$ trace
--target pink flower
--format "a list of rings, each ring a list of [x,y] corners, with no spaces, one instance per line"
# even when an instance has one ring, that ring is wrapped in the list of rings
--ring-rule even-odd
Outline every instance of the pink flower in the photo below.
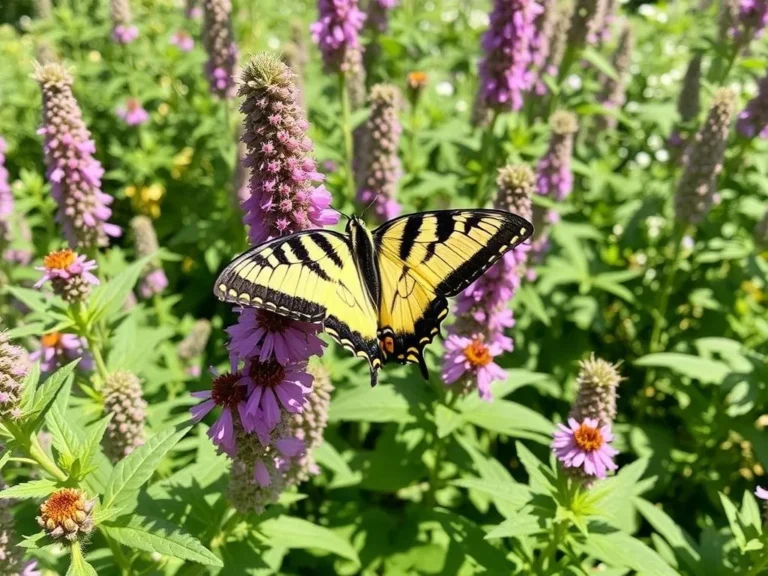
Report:
[[[134,98],[127,98],[124,104],[120,105],[115,110],[116,115],[121,119],[129,126],[136,126],[146,123],[149,119],[149,114],[142,106],[140,101]]]
[[[137,27],[132,25],[125,25],[119,24],[114,27],[112,33],[111,39],[118,44],[130,44],[138,37],[139,31]]]
[[[65,249],[49,253],[44,259],[44,267],[36,267],[36,270],[44,272],[44,275],[35,283],[34,287],[38,288],[48,281],[54,282],[56,279],[67,280],[71,280],[75,277],[79,277],[88,284],[98,285],[100,280],[90,272],[97,268],[95,260],[86,260],[86,255],[79,255],[71,250]]]
[[[211,390],[195,392],[191,395],[204,401],[190,409],[194,421],[198,422],[217,406],[222,408],[221,414],[208,432],[208,436],[220,449],[231,457],[235,457],[236,451],[234,420],[233,410],[236,410],[244,427],[248,426],[249,419],[246,413],[246,401],[248,394],[248,386],[242,382],[242,375],[238,372],[226,372],[217,376],[213,381]]]
[[[568,426],[558,423],[558,430],[555,431],[552,449],[556,457],[566,468],[582,468],[587,475],[594,476],[598,478],[605,478],[608,470],[614,470],[618,467],[613,461],[613,457],[619,453],[609,445],[614,438],[610,424],[599,427],[597,419],[587,418],[580,424],[575,418],[568,418]]]
[[[493,362],[493,358],[501,353],[502,349],[497,342],[486,342],[481,336],[468,337],[452,334],[445,341],[445,353],[442,377],[446,385],[451,385],[460,380],[468,380],[476,382],[480,397],[486,400],[491,400],[491,393],[490,386],[493,381],[504,381],[508,374],[499,366]]]
[[[41,371],[47,373],[53,372],[65,363],[80,357],[79,368],[86,371],[92,369],[92,359],[85,351],[85,340],[73,334],[52,332],[42,336],[40,340],[40,348],[30,353],[29,358],[31,362],[40,361]]]
[[[179,30],[171,36],[169,42],[170,44],[177,47],[180,50],[185,53],[191,51],[194,47],[194,40],[191,35],[184,30]]]

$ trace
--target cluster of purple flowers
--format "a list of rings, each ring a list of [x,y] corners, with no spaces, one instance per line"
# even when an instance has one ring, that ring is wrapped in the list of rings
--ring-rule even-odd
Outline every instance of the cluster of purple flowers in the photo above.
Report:
[[[45,137],[44,148],[48,179],[51,183],[52,194],[58,205],[57,218],[71,247],[90,248],[105,246],[110,236],[118,236],[122,233],[119,227],[108,222],[111,215],[110,205],[114,199],[101,191],[101,178],[104,172],[100,163],[94,158],[95,146],[90,134],[83,121],[81,111],[72,93],[73,78],[68,70],[58,63],[51,63],[37,68],[35,75],[42,88],[43,98],[43,126],[37,132]]]
[[[115,43],[122,44],[130,44],[138,37],[139,31],[137,27],[132,24],[132,18],[129,0],[110,0],[110,14],[112,21],[112,39]]]
[[[360,10],[357,0],[318,0],[319,19],[310,28],[314,42],[318,45],[321,51],[324,64],[329,71],[336,72],[343,71],[344,66],[348,61],[347,51],[361,51],[359,35],[365,21],[365,14]]]
[[[204,21],[203,43],[208,54],[208,58],[205,64],[204,71],[209,81],[211,92],[222,98],[232,98],[236,91],[234,77],[238,51],[233,32],[231,18],[232,6],[230,0],[202,0]]]
[[[768,76],[764,76],[760,81],[758,85],[758,94],[748,102],[747,106],[738,116],[737,125],[737,129],[739,133],[748,138],[758,137],[762,139],[768,138]]]
[[[370,0],[367,11],[366,26],[381,34],[387,31],[389,23],[389,12],[397,6],[399,0]]]
[[[126,99],[124,103],[118,106],[115,110],[115,114],[129,126],[137,126],[146,123],[149,119],[149,114],[143,107],[140,101],[135,98],[131,97]]]
[[[76,359],[81,358],[78,368],[84,371],[90,371],[93,367],[92,357],[85,351],[86,343],[84,339],[70,333],[51,332],[44,335],[40,338],[40,345],[38,349],[30,353],[29,358],[31,362],[40,361],[41,372],[52,373],[62,366]]]
[[[187,31],[180,29],[175,32],[169,39],[170,44],[177,47],[182,52],[190,52],[194,47],[194,39]]]

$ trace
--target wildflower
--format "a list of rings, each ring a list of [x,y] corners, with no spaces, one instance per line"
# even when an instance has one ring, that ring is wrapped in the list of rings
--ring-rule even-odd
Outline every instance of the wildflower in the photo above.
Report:
[[[296,86],[298,104],[303,109],[305,108],[304,93],[305,93],[304,82],[304,56],[301,52],[301,50],[295,43],[289,43],[283,49],[281,60],[294,74],[294,82]]]
[[[551,135],[548,148],[545,154],[538,162],[536,171],[537,177],[537,190],[538,194],[551,197],[558,200],[563,200],[571,193],[573,184],[573,176],[571,170],[571,160],[573,145],[573,139],[578,127],[576,116],[570,112],[558,111],[552,115],[550,122]]]
[[[144,443],[144,422],[146,418],[147,404],[144,400],[140,381],[136,375],[130,372],[120,371],[109,375],[104,381],[103,398],[104,412],[112,417],[102,441],[105,453],[114,464],[131,453],[137,447]]]
[[[359,49],[350,48],[346,51],[345,58],[341,68],[345,75],[346,80],[345,84],[349,100],[351,110],[355,111],[363,107],[366,99],[366,81],[365,68],[363,62],[363,52]]]
[[[25,219],[20,217],[16,220],[17,239],[20,240],[21,247],[9,247],[1,254],[6,261],[23,265],[29,264],[33,260],[32,247],[32,234],[29,226]],[[2,236],[0,233],[0,240]]]
[[[575,50],[581,49],[586,44],[597,44],[599,40],[604,20],[607,2],[606,0],[576,0],[573,12],[571,18],[571,23],[567,38],[566,44],[570,49]]]
[[[14,197],[9,182],[9,174],[5,166],[5,154],[7,147],[6,141],[0,136],[0,242],[7,242],[10,238],[10,219],[14,212]]]
[[[194,325],[187,335],[177,346],[177,353],[182,360],[188,361],[200,355],[204,352],[211,334],[211,324],[209,320],[205,319],[200,319],[195,321]]]
[[[251,168],[250,195],[242,206],[245,213],[244,221],[249,227],[249,240],[255,245],[269,238],[313,227],[335,224],[339,215],[328,209],[332,197],[323,185],[313,186],[313,182],[321,181],[324,177],[318,172],[311,154],[312,142],[306,135],[309,125],[300,106],[291,71],[281,62],[272,56],[264,54],[253,58],[243,71],[240,95],[244,98],[241,110],[246,115],[243,139],[248,149],[246,164]]]
[[[199,19],[203,16],[202,9],[198,4],[198,0],[185,0],[185,16],[190,19]]]
[[[96,500],[87,500],[86,494],[83,490],[68,488],[63,488],[55,491],[40,507],[40,515],[36,518],[39,526],[52,538],[57,539],[63,538],[68,541],[73,542],[90,534],[93,528],[93,521],[91,513]]]
[[[695,224],[702,220],[713,203],[716,190],[716,178],[722,168],[722,163],[727,142],[735,95],[731,90],[722,88],[716,91],[707,119],[690,144],[690,150],[686,157],[682,176],[679,182],[675,199],[675,213],[678,221],[685,224]]]
[[[581,469],[585,475],[600,478],[605,478],[608,470],[614,470],[618,468],[612,459],[618,452],[609,445],[614,439],[610,424],[600,426],[597,420],[590,418],[585,418],[581,423],[572,417],[568,419],[568,426],[558,423],[558,428],[555,432],[552,447],[554,453],[558,460],[567,468]]]
[[[222,98],[233,98],[236,91],[234,76],[238,52],[232,28],[231,16],[232,8],[230,0],[202,0],[204,20],[203,43],[208,54],[208,58],[204,69],[210,85],[211,92]]]
[[[154,219],[158,218],[161,212],[160,205],[166,193],[165,187],[159,183],[154,183],[149,186],[143,186],[137,187],[132,185],[125,188],[125,196],[130,199],[132,207],[137,211]]]
[[[156,253],[159,248],[156,234],[151,220],[145,216],[136,216],[131,221],[131,227],[135,242],[136,251],[138,258],[143,258]],[[168,280],[161,266],[156,262],[151,262],[144,268],[139,284],[139,293],[145,299],[162,292],[168,285]]]
[[[0,419],[18,419],[21,415],[20,404],[23,387],[23,382],[27,373],[27,364],[24,359],[24,351],[19,347],[12,345],[9,340],[7,332],[2,331],[0,335]]]
[[[359,9],[357,0],[318,0],[319,19],[310,28],[314,42],[319,46],[326,69],[331,72],[342,72],[344,63],[348,63],[347,51],[352,50],[362,50],[358,36],[365,20],[365,14]]]
[[[681,119],[685,123],[694,120],[699,116],[700,110],[700,93],[701,75],[702,53],[698,52],[692,57],[688,65],[683,81],[683,85],[679,96],[677,109]]]
[[[90,357],[85,351],[85,341],[73,334],[55,332],[51,332],[42,336],[40,340],[40,348],[30,353],[29,358],[31,362],[40,361],[41,371],[47,373],[53,372],[64,364],[78,358],[82,358],[78,368],[89,371],[92,367],[92,361]]]
[[[313,355],[322,354],[324,344],[317,335],[320,329],[320,325],[296,321],[281,315],[265,310],[250,308],[240,309],[238,322],[226,330],[231,339],[229,346],[230,354],[237,358],[257,358],[263,362],[274,356],[283,367],[293,362],[304,361]]]
[[[533,86],[536,94],[543,95],[547,89],[546,84],[542,81],[541,76],[546,70],[546,66],[557,28],[558,17],[557,0],[541,0],[541,9],[534,19],[534,33],[531,39],[531,68],[536,76]]]
[[[481,399],[490,400],[492,396],[490,386],[493,381],[504,381],[507,377],[506,372],[492,360],[504,351],[498,344],[486,341],[480,336],[466,337],[451,333],[445,341],[445,353],[442,377],[446,385],[452,385],[458,383],[466,387],[476,385]]]
[[[387,31],[389,22],[389,14],[397,5],[399,0],[370,0],[365,23],[365,25],[379,34],[383,34]]]
[[[400,104],[400,92],[393,86],[379,83],[370,90],[370,114],[366,124],[364,134],[366,138],[364,152],[361,156],[362,169],[357,194],[359,203],[364,207],[374,201],[374,210],[379,220],[383,222],[400,215],[401,208],[396,199],[398,181],[403,173],[398,155],[399,138],[402,130],[397,115]]]
[[[111,212],[109,206],[114,199],[101,191],[102,166],[93,156],[96,147],[83,121],[81,112],[72,92],[73,79],[68,70],[59,64],[53,63],[37,67],[35,77],[41,86],[43,95],[43,127],[37,132],[45,136],[45,158],[48,178],[52,186],[52,194],[58,205],[56,218],[62,226],[70,247],[88,249],[108,245],[108,237],[120,236],[121,231],[119,227],[108,222]]]
[[[412,103],[416,101],[428,84],[428,75],[422,71],[410,71],[407,76],[407,84],[409,99]]]
[[[246,401],[248,394],[247,386],[242,382],[242,375],[237,372],[227,372],[220,374],[215,374],[211,390],[191,393],[193,396],[203,401],[191,409],[193,421],[198,422],[217,406],[222,408],[221,414],[212,427],[208,430],[208,435],[215,444],[225,453],[232,457],[237,453],[234,423],[236,418],[249,424],[251,420],[246,413]],[[250,423],[247,428],[251,428]]]
[[[763,500],[764,514],[764,520],[768,525],[768,490],[765,489],[757,485],[755,492],[755,494],[759,499]]]
[[[484,107],[489,110],[508,111],[520,110],[523,103],[522,94],[532,86],[533,76],[530,70],[532,63],[531,47],[535,33],[534,20],[542,9],[540,5],[532,0],[495,0],[493,10],[490,16],[490,25],[481,42],[486,56],[479,63],[478,72],[480,79],[480,98]]]
[[[115,110],[116,116],[125,122],[129,126],[136,126],[146,123],[149,119],[149,114],[142,106],[140,101],[135,98],[127,98],[124,103],[118,106]]]
[[[737,129],[739,133],[748,138],[752,138],[757,136],[763,139],[768,138],[768,75],[760,80],[759,85],[758,94],[748,102],[747,106],[738,116],[737,125]]]
[[[540,68],[540,74],[545,74],[553,77],[557,76],[559,68],[564,56],[567,44],[568,35],[571,24],[570,13],[565,9],[556,10],[554,29],[549,39],[549,45],[546,56]],[[536,92],[541,94],[541,88]],[[541,78],[538,79],[541,83]]]
[[[532,217],[531,210],[531,196],[534,190],[535,176],[529,167],[525,165],[508,165],[498,170],[497,183],[497,193],[494,203],[496,209],[505,210],[518,215],[530,221]]]
[[[580,362],[580,371],[577,379],[578,393],[571,410],[570,417],[582,422],[586,417],[595,420],[602,426],[612,424],[616,416],[616,389],[622,379],[616,366],[606,361],[595,357],[594,352],[589,359]]]
[[[194,40],[190,34],[184,30],[180,29],[175,32],[170,38],[169,43],[174,46],[176,46],[183,53],[190,52],[194,47]]]
[[[110,15],[112,22],[112,39],[115,43],[122,44],[129,44],[135,40],[139,34],[138,28],[132,24],[132,18],[129,0],[110,0]]]
[[[52,284],[54,292],[67,302],[71,303],[84,301],[90,291],[90,285],[99,285],[99,279],[90,272],[97,268],[96,262],[76,253],[69,249],[50,252],[43,260],[44,266],[35,268],[45,273],[33,287],[38,288],[48,281]]]
[[[612,63],[616,74],[616,78],[602,77],[603,88],[598,96],[598,100],[604,108],[611,110],[617,110],[623,106],[626,98],[626,79],[631,62],[632,38],[630,25],[625,25],[620,37],[618,45],[612,59]],[[598,131],[615,128],[617,123],[616,117],[612,115],[599,115],[596,119],[596,127]]]
[[[761,37],[768,22],[768,0],[726,0],[720,17],[721,25],[721,39],[725,37],[734,38],[739,45],[747,45],[751,40]]]

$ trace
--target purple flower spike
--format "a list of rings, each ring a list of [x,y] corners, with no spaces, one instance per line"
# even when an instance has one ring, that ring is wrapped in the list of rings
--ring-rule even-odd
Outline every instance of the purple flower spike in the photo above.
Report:
[[[760,80],[758,94],[749,102],[744,110],[739,114],[737,122],[737,129],[739,133],[748,138],[752,138],[756,136],[762,139],[768,138],[768,75]]]
[[[118,106],[115,110],[116,115],[129,126],[136,126],[146,123],[149,119],[149,114],[142,106],[140,100],[133,98],[127,98],[124,103]]]
[[[101,191],[101,178],[104,172],[100,163],[93,157],[95,146],[90,134],[83,121],[80,109],[72,93],[73,78],[68,70],[58,63],[52,63],[36,68],[35,77],[41,86],[43,95],[43,127],[37,132],[45,137],[44,148],[48,179],[51,183],[52,194],[58,205],[56,219],[62,225],[70,247],[87,249],[106,246],[110,236],[118,236],[122,233],[119,227],[108,222],[111,215],[110,205],[114,199]]]
[[[208,57],[204,70],[209,82],[211,92],[221,98],[233,98],[236,92],[234,77],[238,53],[232,26],[231,18],[232,6],[230,0],[202,0],[204,22],[203,41]]]
[[[552,448],[558,460],[567,468],[573,468],[582,469],[585,475],[600,478],[606,478],[607,471],[618,469],[612,458],[619,453],[609,444],[614,440],[610,424],[600,427],[596,419],[586,418],[581,424],[575,418],[568,418],[568,427],[560,423],[554,434]]]
[[[131,24],[132,18],[129,0],[110,0],[110,14],[113,26],[111,37],[114,43],[123,44],[130,44],[138,37],[139,31],[137,27]]]
[[[359,9],[357,0],[318,0],[319,19],[310,28],[314,42],[319,46],[326,69],[331,72],[340,72],[347,58],[347,51],[351,49],[360,50],[359,34],[365,21],[365,14]]]
[[[538,194],[561,200],[565,199],[571,193],[573,185],[573,176],[571,170],[571,159],[573,147],[573,139],[578,127],[575,114],[563,111],[556,111],[550,119],[551,134],[548,148],[545,154],[539,161],[536,168]]]
[[[134,238],[136,253],[140,259],[155,254],[159,249],[157,237],[151,219],[145,216],[135,216],[130,223]],[[158,261],[151,261],[143,270],[139,285],[139,292],[143,298],[147,299],[164,291],[168,285],[168,280],[162,267]]]
[[[479,63],[480,91],[479,96],[485,108],[503,111],[518,111],[523,105],[523,93],[533,85],[534,78],[531,72],[533,61],[531,50],[536,31],[533,21],[542,10],[541,6],[533,0],[495,0],[494,9],[490,16],[490,25],[483,38],[482,44],[486,57]]]
[[[90,272],[97,268],[96,262],[67,249],[50,253],[44,259],[44,266],[35,268],[45,273],[33,287],[38,288],[48,281],[52,284],[55,293],[69,303],[80,302],[84,301],[90,291],[90,286],[99,284],[99,280]]]

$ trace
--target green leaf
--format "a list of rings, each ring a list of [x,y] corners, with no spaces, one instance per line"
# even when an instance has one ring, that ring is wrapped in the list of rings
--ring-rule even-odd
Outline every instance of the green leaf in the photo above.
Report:
[[[486,539],[490,540],[509,537],[529,536],[538,533],[544,529],[540,522],[539,518],[527,512],[522,512],[507,519],[492,530],[487,534]]]
[[[134,549],[152,553],[156,552],[163,555],[191,561],[210,566],[223,567],[223,562],[198,540],[171,523],[164,520],[131,514],[124,522],[110,521],[103,523],[100,528],[109,536],[120,543]]]
[[[601,54],[591,47],[585,47],[582,52],[582,57],[595,67],[599,71],[603,74],[616,81],[620,81],[615,69],[611,63]]]
[[[743,525],[751,527],[758,533],[760,533],[762,529],[762,520],[759,507],[756,499],[752,493],[748,491],[745,491],[742,500],[742,505],[740,515]]]
[[[532,489],[543,492],[548,492],[554,489],[553,478],[551,470],[534,455],[525,445],[520,442],[515,443],[518,457],[529,476],[529,483]]]
[[[11,456],[11,451],[7,449],[0,459],[0,472],[8,462]]]
[[[116,276],[107,282],[100,285],[91,295],[88,301],[87,322],[92,325],[103,319],[111,316],[119,311],[138,280],[146,264],[155,258],[155,254],[150,254],[138,260],[129,266]]]
[[[451,484],[472,490],[476,490],[504,503],[508,505],[511,509],[518,510],[524,506],[532,497],[532,493],[526,485],[517,483],[511,480],[503,481],[494,481],[485,479],[473,478],[463,478],[452,481]]]
[[[553,426],[551,422],[533,410],[519,404],[503,399],[487,402],[472,396],[460,404],[459,408],[462,412],[465,420],[487,430],[500,433],[508,436],[528,438],[548,445],[551,441]]]
[[[330,552],[354,562],[359,566],[360,561],[356,552],[348,540],[330,529],[316,525],[304,519],[286,516],[282,516],[261,522],[258,528],[267,538],[270,545],[292,549],[318,549]]]
[[[57,487],[57,483],[50,480],[43,479],[41,480],[35,480],[24,483],[14,485],[0,492],[0,499],[15,499],[42,498],[46,497],[54,491]]]
[[[82,554],[82,550],[79,543],[75,543],[71,548],[71,564],[65,576],[99,576],[91,564],[86,561]]]
[[[583,551],[613,567],[619,567],[623,566],[635,570],[640,573],[658,576],[678,576],[678,572],[666,563],[660,555],[642,542],[623,532],[618,531],[603,533],[595,531],[591,525],[587,542]]]
[[[329,415],[330,422],[345,421],[386,422],[408,423],[416,420],[408,401],[404,396],[398,393],[394,386],[388,385],[380,385],[374,388],[360,386],[350,390],[340,391],[332,400]]]
[[[73,372],[80,360],[79,358],[56,371],[36,390],[32,406],[28,414],[24,415],[30,418],[35,418],[42,419],[50,408],[63,386],[70,386],[74,377]]]
[[[719,493],[720,499],[730,526],[732,532],[739,546],[739,548],[743,550],[747,542],[746,536],[739,521],[739,514],[738,510],[728,497],[721,493]]]
[[[38,543],[42,540],[46,539],[47,534],[43,532],[40,532],[25,538],[17,544],[18,547],[31,550],[35,550],[41,547]]]
[[[703,383],[719,384],[723,381],[730,371],[727,365],[719,361],[681,353],[667,353],[652,353],[637,359],[634,363],[639,366],[667,368],[678,374],[699,380]]]
[[[142,485],[148,481],[163,458],[187,432],[191,426],[185,425],[179,428],[171,427],[158,433],[116,465],[107,483],[103,500],[105,509],[113,506],[124,507],[128,512],[135,504],[135,500]]]
[[[359,471],[353,471],[349,466],[342,456],[330,442],[326,440],[319,445],[313,452],[313,456],[319,465],[334,472],[334,476],[328,488],[337,488],[346,487],[359,484],[362,479],[362,473]]]
[[[435,410],[435,421],[438,438],[444,438],[448,436],[464,423],[466,422],[461,415],[442,404],[438,404]]]
[[[551,326],[551,321],[547,312],[546,306],[538,293],[533,286],[527,284],[523,284],[516,294],[514,301],[517,306],[518,302],[521,305],[546,326]]]
[[[38,385],[41,372],[40,369],[40,362],[34,362],[28,372],[23,383],[23,393],[20,402],[20,407],[22,414],[26,414],[31,408],[34,402],[35,395]]]
[[[666,514],[662,508],[655,506],[646,500],[635,496],[633,502],[640,513],[649,523],[666,541],[671,547],[677,557],[689,567],[692,573],[698,572],[701,557],[695,543],[685,530],[678,526],[673,519]]]
[[[42,314],[47,314],[49,309],[48,302],[48,297],[40,291],[35,289],[24,288],[16,286],[6,286],[3,290],[28,307],[32,311]]]
[[[90,472],[92,463],[100,449],[101,442],[107,428],[112,418],[113,414],[108,414],[105,418],[101,419],[98,423],[93,425],[79,454],[81,459],[82,473],[84,475]]]
[[[82,449],[82,445],[77,435],[73,430],[57,403],[46,413],[45,419],[46,425],[51,434],[53,446],[59,455],[59,462],[64,468],[69,469]]]

